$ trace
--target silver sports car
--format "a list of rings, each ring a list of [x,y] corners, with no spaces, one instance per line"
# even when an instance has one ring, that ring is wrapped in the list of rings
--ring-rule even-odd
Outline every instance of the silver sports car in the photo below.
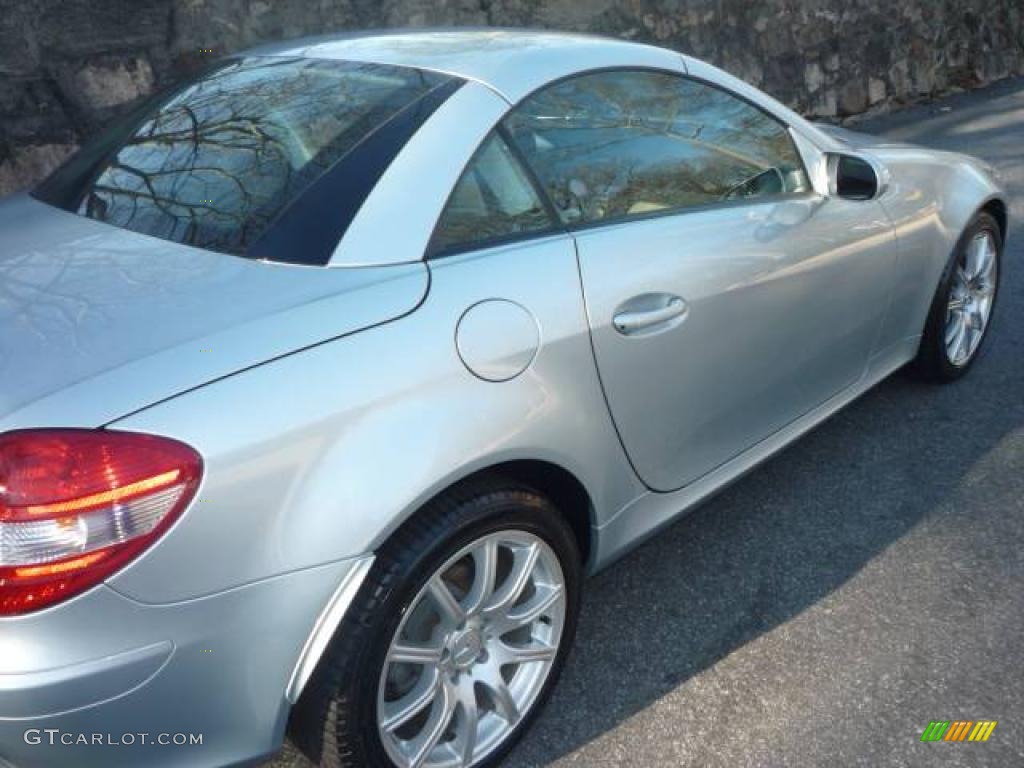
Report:
[[[978,358],[996,296],[1008,207],[992,170],[978,161],[817,126],[720,69],[668,50],[600,38],[533,32],[448,30],[315,39],[260,48],[219,61],[199,77],[158,95],[87,145],[34,191],[0,204],[0,760],[19,766],[220,766],[250,763],[278,751],[287,733],[320,766],[492,766],[523,732],[551,690],[572,641],[583,580],[903,366],[934,382],[954,381]]]

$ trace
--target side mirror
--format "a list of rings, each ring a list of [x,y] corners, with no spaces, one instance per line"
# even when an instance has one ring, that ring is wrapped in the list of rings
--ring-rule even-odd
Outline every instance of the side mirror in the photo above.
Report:
[[[886,190],[888,183],[888,174],[881,164],[861,156],[844,154],[831,154],[828,159],[829,183],[830,194],[845,199],[857,201],[869,201],[880,197]]]

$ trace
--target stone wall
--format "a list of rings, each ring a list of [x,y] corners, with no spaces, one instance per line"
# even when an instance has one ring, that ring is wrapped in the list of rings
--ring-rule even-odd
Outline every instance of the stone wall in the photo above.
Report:
[[[196,67],[203,61],[259,42],[343,29],[447,24],[536,26],[602,33],[674,47],[718,64],[813,117],[836,119],[1024,73],[1024,4],[1019,0],[0,0],[0,195],[36,181],[91,132],[138,97]]]

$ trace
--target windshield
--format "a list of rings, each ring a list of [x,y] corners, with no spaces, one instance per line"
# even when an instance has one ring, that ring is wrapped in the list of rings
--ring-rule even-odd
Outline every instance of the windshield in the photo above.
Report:
[[[344,165],[342,160],[363,142],[374,146],[377,174],[368,178],[366,159],[357,164],[361,172],[331,185],[336,194],[340,183],[348,196],[362,189],[364,196],[430,110],[411,108],[434,90],[451,82],[450,77],[409,68],[301,58],[250,57],[229,60],[199,78],[154,98],[82,149],[33,192],[37,199],[111,225],[200,248],[249,257],[312,264],[326,264],[345,228],[331,227],[312,244],[298,232],[326,225],[322,222],[302,224],[303,215],[291,213],[310,189]],[[392,132],[391,140],[371,142],[367,138],[390,123],[403,123],[406,129]],[[275,226],[297,227],[295,237],[282,236]],[[406,112],[417,113],[411,127]]]

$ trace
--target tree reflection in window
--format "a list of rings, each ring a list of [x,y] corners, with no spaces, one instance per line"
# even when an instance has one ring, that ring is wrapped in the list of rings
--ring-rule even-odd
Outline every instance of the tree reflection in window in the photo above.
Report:
[[[529,178],[499,134],[493,132],[485,141],[459,180],[440,218],[430,248],[432,254],[475,246],[482,246],[520,235],[549,231],[555,226]]]
[[[138,232],[207,249],[242,255],[289,204],[366,136],[446,78],[411,69],[324,60],[253,57],[233,60],[165,98],[136,118],[119,143],[94,164],[76,199],[75,210],[83,215]],[[88,164],[80,159],[68,166],[80,169]]]
[[[506,127],[533,165],[566,223],[596,221],[692,207],[741,198],[804,193],[809,187],[805,170],[785,126],[747,102],[711,86],[668,73],[629,70],[589,74],[564,81],[535,94],[506,119]]]

